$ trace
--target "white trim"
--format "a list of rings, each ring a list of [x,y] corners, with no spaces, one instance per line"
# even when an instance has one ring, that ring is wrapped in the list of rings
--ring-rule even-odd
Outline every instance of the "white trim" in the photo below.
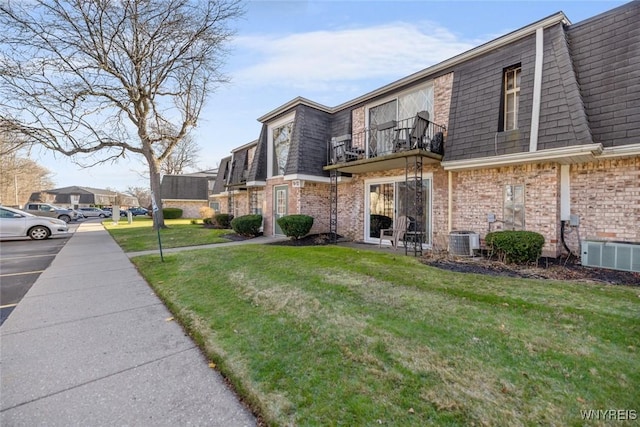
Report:
[[[245,183],[246,188],[247,187],[262,187],[266,186],[266,181],[249,181]]]
[[[334,112],[332,108],[326,106],[310,100],[306,98],[299,96],[280,106],[266,114],[256,119],[260,122],[264,123],[268,121],[298,105],[305,105],[318,110],[330,113]]]
[[[303,180],[307,182],[312,182],[316,183],[329,184],[331,183],[330,177],[322,177],[313,175],[303,174],[291,174],[282,176],[284,181]],[[340,176],[338,178],[338,182],[350,182],[352,179],[352,177]]]
[[[231,153],[233,153],[241,151],[245,149],[248,149],[254,146],[257,146],[258,140],[255,140],[235,148],[231,150]]]
[[[291,122],[295,121],[295,112],[293,112],[272,123],[268,124],[267,129],[267,178],[281,177],[283,175],[273,175],[273,163],[274,159],[273,144],[273,129],[282,126]]]
[[[565,160],[571,162],[574,157],[573,162],[595,160],[603,151],[602,144],[589,144],[530,152],[526,152],[497,156],[454,161],[447,161],[440,163],[445,170],[458,171],[505,166],[517,165],[525,163],[534,163]]]
[[[560,165],[560,216],[562,221],[568,221],[570,218],[571,209],[570,198],[570,165]]]
[[[531,122],[529,151],[533,152],[537,151],[538,143],[538,137],[540,117],[541,97],[544,48],[544,29],[539,27],[536,31],[536,50],[535,55],[534,78],[533,96]]]
[[[163,197],[162,201],[165,202],[199,202],[199,203],[203,202],[207,202],[210,200],[206,199],[164,199]]]
[[[607,147],[602,150],[602,154],[598,157],[603,159],[607,158],[628,157],[640,156],[640,143],[636,144],[632,144],[628,145],[611,147]]]

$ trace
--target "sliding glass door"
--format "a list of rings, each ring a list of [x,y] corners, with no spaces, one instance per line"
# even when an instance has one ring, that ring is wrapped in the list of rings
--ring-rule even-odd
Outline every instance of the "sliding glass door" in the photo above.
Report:
[[[367,181],[365,192],[367,200],[365,218],[365,241],[377,243],[380,236],[380,229],[392,228],[396,218],[400,216],[408,216],[411,222],[410,230],[415,231],[416,227],[415,221],[420,215],[419,208],[416,202],[416,180],[406,181],[403,177]],[[431,244],[431,231],[432,227],[431,220],[431,177],[422,180],[422,220],[423,242],[426,246]]]

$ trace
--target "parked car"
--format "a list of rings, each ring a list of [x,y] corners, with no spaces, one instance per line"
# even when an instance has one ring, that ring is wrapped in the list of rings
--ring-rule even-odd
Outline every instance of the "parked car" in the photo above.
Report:
[[[133,216],[144,215],[148,215],[148,213],[149,213],[147,209],[142,207],[134,207],[127,210],[132,213]]]
[[[88,218],[89,217],[97,217],[104,218],[112,216],[112,212],[104,210],[99,208],[93,207],[80,207],[79,209],[84,216]]]
[[[32,214],[38,216],[44,216],[49,217],[56,218],[68,223],[72,220],[78,219],[78,215],[72,210],[59,207],[46,203],[27,203],[23,210],[24,211]]]
[[[13,237],[20,237],[27,236],[34,240],[42,240],[54,235],[63,235],[69,232],[67,223],[60,219],[33,215],[27,212],[7,207],[0,206],[0,238]]]

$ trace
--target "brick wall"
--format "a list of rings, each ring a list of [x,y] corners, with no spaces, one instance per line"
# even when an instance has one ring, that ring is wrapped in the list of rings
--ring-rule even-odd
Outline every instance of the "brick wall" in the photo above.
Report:
[[[163,200],[163,208],[178,208],[183,210],[182,218],[201,218],[199,211],[201,207],[208,207],[208,203],[206,202],[191,201]]]
[[[211,200],[213,201],[217,201],[219,202],[219,206],[220,208],[218,213],[224,214],[228,214],[229,213],[228,206],[228,196],[226,195],[223,196],[219,195],[214,195],[216,196],[211,196]]]
[[[452,230],[469,230],[478,232],[483,239],[489,230],[487,215],[492,212],[499,221],[503,220],[504,190],[505,185],[525,184],[525,229],[542,234],[545,238],[544,255],[555,256],[559,254],[560,247],[559,236],[559,197],[560,167],[556,164],[548,163],[536,165],[526,165],[458,172],[453,172],[453,197]],[[504,228],[501,222],[491,224],[491,232]]]
[[[436,124],[448,127],[452,93],[453,81],[453,72],[439,77],[434,80],[434,116],[433,120]]]
[[[571,214],[577,214],[580,218],[580,224],[579,228],[581,238],[595,238],[613,240],[622,240],[634,242],[640,242],[640,156],[633,159],[625,159],[603,160],[596,162],[574,165],[570,169]]]

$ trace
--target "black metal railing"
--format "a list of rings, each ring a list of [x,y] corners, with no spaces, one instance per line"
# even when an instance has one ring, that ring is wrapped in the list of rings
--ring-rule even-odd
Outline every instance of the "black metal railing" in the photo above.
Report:
[[[414,117],[397,121],[386,122],[361,131],[332,138],[328,147],[328,164],[338,164],[363,159],[368,159],[417,149],[442,155],[444,150],[445,127],[431,122],[419,113]]]

